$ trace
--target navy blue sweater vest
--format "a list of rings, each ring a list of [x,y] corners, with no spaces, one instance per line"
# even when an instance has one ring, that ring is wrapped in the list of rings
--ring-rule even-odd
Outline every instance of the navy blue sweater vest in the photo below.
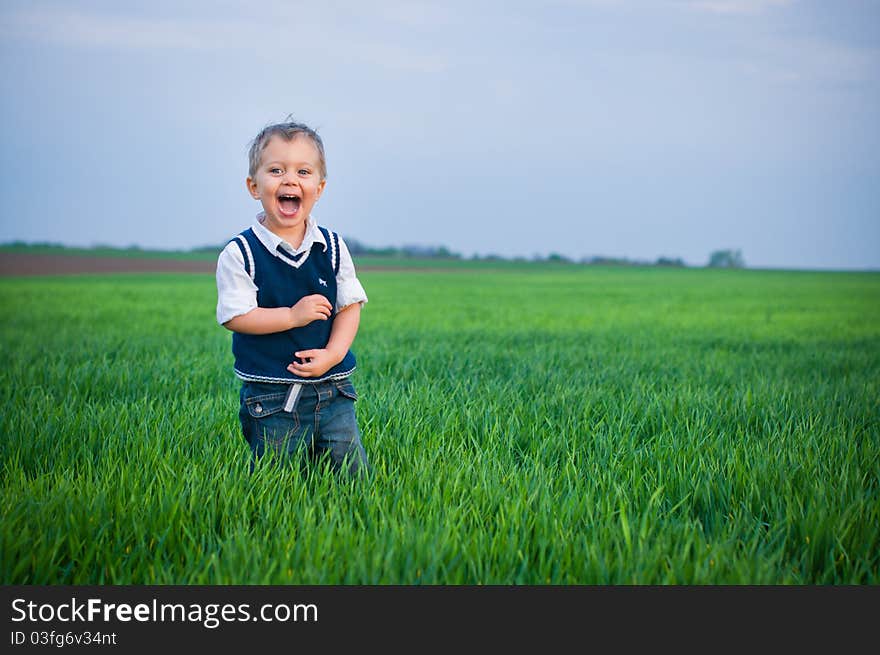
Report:
[[[291,307],[304,296],[318,294],[325,296],[334,308],[337,300],[336,274],[339,268],[338,239],[336,234],[320,227],[328,248],[316,242],[307,256],[303,253],[296,257],[280,249],[277,258],[266,248],[250,227],[230,241],[236,242],[243,255],[246,269],[257,287],[257,303],[260,308]],[[290,383],[299,381],[310,383],[348,376],[355,368],[355,358],[350,349],[342,361],[319,378],[302,378],[291,373],[286,367],[293,361],[299,361],[293,353],[301,350],[325,348],[329,340],[335,315],[325,320],[316,320],[305,326],[265,335],[253,335],[234,332],[232,346],[237,376],[244,380],[275,383]],[[297,269],[291,262],[303,261]]]

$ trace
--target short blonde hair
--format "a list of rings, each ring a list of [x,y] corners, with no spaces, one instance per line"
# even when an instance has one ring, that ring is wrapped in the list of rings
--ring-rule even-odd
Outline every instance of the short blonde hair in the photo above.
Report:
[[[249,168],[249,177],[255,177],[264,150],[273,136],[277,136],[287,141],[291,141],[301,134],[310,139],[318,152],[321,178],[325,180],[327,173],[325,156],[323,143],[321,138],[314,129],[302,123],[294,121],[290,115],[284,122],[269,125],[263,128],[251,142],[248,150]]]

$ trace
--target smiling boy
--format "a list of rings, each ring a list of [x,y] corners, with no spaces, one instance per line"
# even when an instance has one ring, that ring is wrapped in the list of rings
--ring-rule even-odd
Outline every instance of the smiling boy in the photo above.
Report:
[[[218,293],[217,322],[233,332],[234,373],[242,380],[239,416],[243,432],[253,454],[251,466],[268,451],[284,459],[304,450],[316,457],[326,454],[334,469],[359,474],[369,469],[353,409],[357,395],[349,376],[355,371],[355,358],[350,349],[359,327],[361,306],[368,300],[358,279],[346,244],[336,233],[318,225],[311,214],[326,185],[326,165],[322,140],[311,127],[291,121],[267,126],[253,140],[249,153],[248,192],[263,205],[256,222],[231,240],[219,255],[216,274]]]

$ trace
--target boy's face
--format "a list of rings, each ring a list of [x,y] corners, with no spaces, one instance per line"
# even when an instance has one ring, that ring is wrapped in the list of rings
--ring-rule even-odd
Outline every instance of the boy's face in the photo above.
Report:
[[[263,150],[260,164],[253,178],[247,177],[248,190],[254,198],[260,200],[266,215],[264,225],[273,232],[283,237],[299,235],[313,207],[323,191],[326,182],[321,178],[320,157],[317,149],[308,137],[298,136],[289,141],[274,135]]]

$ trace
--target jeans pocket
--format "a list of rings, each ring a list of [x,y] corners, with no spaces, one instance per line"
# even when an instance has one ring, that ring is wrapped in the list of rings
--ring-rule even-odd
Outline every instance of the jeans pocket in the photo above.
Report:
[[[288,412],[283,409],[287,393],[287,386],[281,386],[282,391],[249,396],[246,392],[243,399],[244,412],[242,412],[245,435],[249,442],[253,443],[255,439],[266,443],[281,444],[295,435],[300,430],[300,421],[297,412]]]
[[[334,382],[340,395],[355,401],[359,398],[353,384],[349,378],[343,378]]]

